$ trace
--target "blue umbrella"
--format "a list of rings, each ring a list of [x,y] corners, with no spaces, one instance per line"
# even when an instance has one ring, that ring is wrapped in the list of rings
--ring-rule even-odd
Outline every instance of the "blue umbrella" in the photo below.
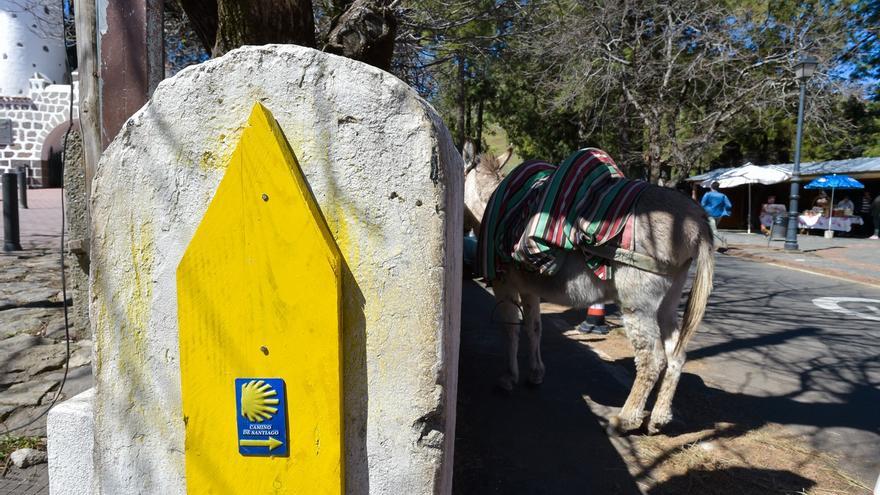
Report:
[[[860,189],[864,188],[863,184],[856,180],[846,175],[840,175],[834,174],[820,177],[812,181],[805,186],[806,189]]]
[[[820,177],[812,181],[805,186],[805,189],[831,189],[831,202],[829,206],[828,225],[827,231],[831,232],[831,216],[834,206],[834,190],[838,188],[843,189],[863,189],[864,185],[858,181],[846,175],[841,175],[833,174]]]

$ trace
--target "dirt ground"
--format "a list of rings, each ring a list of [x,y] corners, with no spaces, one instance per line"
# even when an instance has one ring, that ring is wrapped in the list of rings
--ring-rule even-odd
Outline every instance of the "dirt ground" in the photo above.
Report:
[[[712,410],[735,405],[720,403],[690,394],[684,386],[677,397],[677,401],[687,401],[693,417],[683,418],[688,423],[705,424],[705,428],[672,436],[664,435],[651,436],[638,434],[613,440],[640,488],[649,494],[748,494],[789,493],[809,495],[840,494],[870,495],[872,489],[847,474],[835,457],[810,448],[807,440],[777,424],[769,423],[757,425],[746,419],[738,423],[717,422],[706,424],[706,418],[714,417]],[[608,364],[632,361],[632,350],[618,319],[608,318],[612,332],[606,336],[583,334],[574,330],[564,331],[566,337],[592,349]],[[689,362],[684,367],[685,372],[699,375],[702,364]],[[564,312],[566,308],[549,305],[545,309],[550,314]]]

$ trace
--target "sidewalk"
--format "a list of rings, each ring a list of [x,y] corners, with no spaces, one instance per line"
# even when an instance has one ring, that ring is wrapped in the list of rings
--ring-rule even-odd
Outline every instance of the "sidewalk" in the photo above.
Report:
[[[0,437],[3,454],[26,442],[37,445],[39,450],[45,449],[46,418],[43,414],[57,394],[60,402],[92,386],[91,365],[92,342],[87,339],[71,342],[69,362],[66,353],[64,311],[62,307],[60,261],[62,215],[61,202],[62,189],[33,189],[28,191],[28,209],[19,208],[20,240],[22,251],[0,252]],[[48,471],[45,463],[20,469],[0,458],[0,494],[41,495],[48,493]],[[69,371],[63,390],[58,392],[66,364]],[[3,220],[0,214],[0,236],[3,231]]]
[[[775,264],[876,286],[880,286],[880,241],[860,238],[838,237],[830,239],[815,235],[798,235],[799,251],[784,251],[784,240],[775,240],[768,246],[768,238],[760,234],[748,234],[741,231],[722,231],[721,235],[726,237],[730,249],[724,254]]]
[[[59,249],[62,220],[61,205],[62,189],[32,189],[28,191],[28,209],[19,208],[20,242],[23,250],[28,250],[44,248]],[[4,232],[2,215],[0,215],[0,236]]]

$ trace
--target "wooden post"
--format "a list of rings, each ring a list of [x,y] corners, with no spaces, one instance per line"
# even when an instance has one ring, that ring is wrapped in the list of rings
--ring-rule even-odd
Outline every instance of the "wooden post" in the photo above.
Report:
[[[96,22],[96,0],[75,0],[75,17],[77,41],[77,49],[79,80],[79,115],[83,146],[83,157],[85,172],[85,189],[87,195],[90,190],[96,167],[102,150],[100,130],[100,115],[98,99],[98,80]]]
[[[102,148],[106,148],[120,130],[127,119],[146,103],[155,88],[164,77],[163,16],[163,0],[98,0],[101,11],[105,13],[97,43],[100,48],[101,112],[101,136]]]

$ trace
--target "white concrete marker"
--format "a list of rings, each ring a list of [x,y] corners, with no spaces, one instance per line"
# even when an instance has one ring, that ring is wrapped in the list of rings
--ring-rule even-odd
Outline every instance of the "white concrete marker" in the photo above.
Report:
[[[161,83],[146,106],[134,115],[100,158],[92,188],[90,314],[96,338],[94,483],[98,494],[185,494],[186,421],[182,408],[176,270],[214,194],[257,101],[271,111],[297,159],[344,260],[342,291],[342,354],[345,484],[348,494],[433,495],[451,493],[455,423],[462,254],[463,162],[437,112],[395,76],[356,61],[289,44],[241,48],[183,71]],[[229,359],[239,359],[255,349],[230,349]],[[236,402],[231,377],[227,394],[216,401]],[[204,308],[219,319],[225,316],[224,306]],[[216,431],[237,441],[235,430]],[[292,423],[297,410],[289,410]]]

